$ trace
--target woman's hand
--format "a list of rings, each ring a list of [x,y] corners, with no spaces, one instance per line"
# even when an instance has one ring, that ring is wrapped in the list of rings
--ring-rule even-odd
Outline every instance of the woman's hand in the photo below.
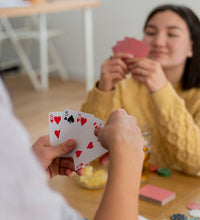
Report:
[[[166,84],[167,83],[167,79],[161,66],[159,63],[154,61],[147,58],[131,58],[133,59],[129,59],[128,69],[131,73],[133,78],[134,78],[140,82],[141,82],[146,86],[150,93],[154,93],[158,91],[163,88]]]
[[[100,80],[98,86],[99,89],[103,91],[110,91],[113,89],[114,89],[116,83],[121,80],[124,79],[126,74],[128,74],[128,69],[126,64],[124,60],[129,59],[134,57],[130,54],[124,53],[116,53],[115,55],[105,61],[101,66],[101,73]]]

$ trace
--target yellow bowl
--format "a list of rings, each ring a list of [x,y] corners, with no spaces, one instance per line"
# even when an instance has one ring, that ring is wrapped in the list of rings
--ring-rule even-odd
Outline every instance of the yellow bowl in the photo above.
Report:
[[[105,167],[103,166],[96,168],[90,165],[88,165],[88,166],[84,168],[84,174],[81,176],[76,175],[74,176],[76,180],[79,184],[81,186],[88,189],[98,189],[103,188],[106,184],[108,176],[107,168],[105,165]]]

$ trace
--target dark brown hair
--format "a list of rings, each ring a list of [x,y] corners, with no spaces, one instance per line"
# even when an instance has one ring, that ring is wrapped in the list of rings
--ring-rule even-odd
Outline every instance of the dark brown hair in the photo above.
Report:
[[[192,88],[200,88],[200,21],[196,14],[190,9],[187,7],[181,5],[165,4],[167,5],[162,5],[157,7],[151,11],[147,18],[144,26],[144,30],[145,30],[148,23],[151,18],[156,14],[160,12],[168,11],[168,10],[173,12],[179,15],[185,22],[186,23],[190,33],[190,37],[193,43],[192,52],[193,50],[193,55],[192,57],[187,59],[186,62],[185,68],[181,81],[182,89],[184,90],[188,90]]]

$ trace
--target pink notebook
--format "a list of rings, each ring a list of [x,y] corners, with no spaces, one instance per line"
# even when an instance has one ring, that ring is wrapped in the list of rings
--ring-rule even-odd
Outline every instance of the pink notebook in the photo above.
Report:
[[[155,186],[148,184],[146,185],[140,189],[139,195],[141,199],[143,199],[160,205],[164,205],[169,202],[175,198],[175,193],[171,191]]]

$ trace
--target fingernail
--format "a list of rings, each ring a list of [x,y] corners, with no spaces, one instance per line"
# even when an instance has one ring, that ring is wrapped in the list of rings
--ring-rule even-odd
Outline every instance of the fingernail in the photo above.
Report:
[[[135,57],[131,54],[129,54],[127,55],[131,58]]]
[[[75,144],[73,140],[68,140],[68,147],[73,148],[75,147]]]

